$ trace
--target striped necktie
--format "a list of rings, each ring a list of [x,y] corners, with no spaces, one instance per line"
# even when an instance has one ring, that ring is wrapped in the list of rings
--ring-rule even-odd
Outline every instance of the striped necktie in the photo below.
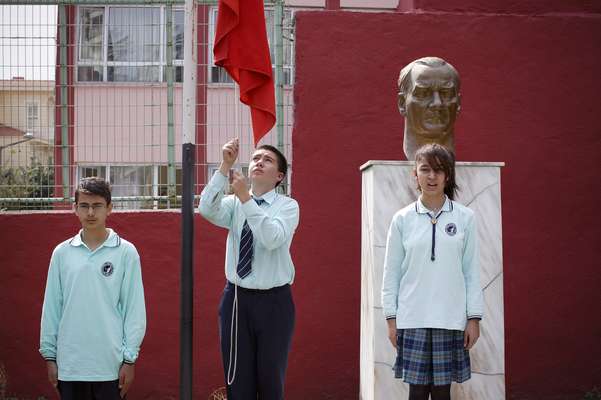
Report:
[[[253,245],[253,235],[251,230],[246,220],[245,219],[243,226],[241,234],[239,253],[239,257],[237,267],[237,273],[240,278],[243,279],[249,275],[252,271],[252,261],[254,252]],[[259,206],[266,201],[262,199],[254,199]]]

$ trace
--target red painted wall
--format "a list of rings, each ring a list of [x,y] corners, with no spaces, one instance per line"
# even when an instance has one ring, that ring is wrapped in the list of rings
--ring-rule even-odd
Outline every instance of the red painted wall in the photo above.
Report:
[[[460,161],[505,161],[502,175],[507,395],[511,399],[580,399],[585,391],[601,385],[601,322],[598,311],[601,300],[601,275],[596,253],[601,235],[601,225],[595,222],[600,191],[597,186],[601,145],[599,118],[601,15],[527,16],[429,13],[419,14],[371,14],[336,12],[297,13],[297,65],[295,94],[294,161],[294,193],[302,208],[302,228],[297,239],[297,260],[303,285],[313,285],[316,299],[310,301],[317,325],[321,321],[320,358],[312,363],[312,370],[328,369],[334,359],[338,372],[319,375],[336,377],[334,385],[347,378],[358,382],[360,255],[360,165],[370,159],[404,159],[402,148],[403,121],[396,108],[396,82],[400,68],[420,56],[437,55],[449,60],[462,73],[462,109],[456,128],[456,149]],[[344,391],[345,398],[357,398],[352,391]]]
[[[601,13],[601,2],[594,0],[572,0],[568,1],[562,0],[488,0],[484,1],[480,0],[413,0],[413,8],[426,11],[466,12],[493,13],[527,14],[568,13]]]

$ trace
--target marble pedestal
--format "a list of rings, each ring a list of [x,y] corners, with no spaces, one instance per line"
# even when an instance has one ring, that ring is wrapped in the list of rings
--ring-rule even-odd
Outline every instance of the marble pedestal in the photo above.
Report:
[[[395,378],[391,369],[395,358],[395,351],[388,339],[386,323],[383,316],[380,297],[387,232],[391,219],[396,211],[416,200],[418,196],[412,174],[413,163],[406,161],[369,161],[360,168],[362,172],[362,268],[361,284],[360,395],[362,400],[376,400],[407,399],[408,385]],[[500,168],[504,163],[476,163],[458,162],[456,166],[456,178],[459,189],[456,200],[474,210],[478,221],[477,233],[480,246],[481,283],[484,292],[485,315],[481,325],[481,337],[470,353],[472,364],[472,379],[460,385],[453,383],[452,394],[454,400],[505,400],[504,349],[503,280],[500,182]]]

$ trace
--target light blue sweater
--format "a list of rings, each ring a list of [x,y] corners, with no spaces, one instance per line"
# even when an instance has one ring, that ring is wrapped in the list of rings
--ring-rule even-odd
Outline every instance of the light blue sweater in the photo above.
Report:
[[[103,381],[116,380],[122,363],[136,361],[145,332],[146,322],[144,295],[139,255],[132,243],[120,238],[114,231],[110,230],[106,241],[94,251],[90,251],[81,238],[81,233],[58,245],[53,252],[49,268],[41,320],[40,352],[46,360],[56,360],[58,367],[58,379],[65,381]]]
[[[396,318],[397,329],[422,328],[436,328],[456,330],[464,330],[468,318],[483,318],[483,299],[479,271],[479,261],[474,212],[468,208],[447,198],[436,224],[434,258],[432,261],[432,225],[428,210],[419,200],[402,209],[395,214],[389,228],[386,250],[382,288],[382,303],[384,315],[387,319]]]

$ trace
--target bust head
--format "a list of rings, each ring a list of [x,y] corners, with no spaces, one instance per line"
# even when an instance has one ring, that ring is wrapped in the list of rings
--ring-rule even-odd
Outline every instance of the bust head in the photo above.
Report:
[[[417,149],[427,143],[439,143],[454,152],[454,124],[460,108],[460,81],[458,73],[453,66],[441,58],[433,57],[424,57],[410,63],[401,70],[398,82],[399,91],[398,96],[398,103],[399,111],[405,118],[404,143],[403,147],[407,159],[412,160]]]

